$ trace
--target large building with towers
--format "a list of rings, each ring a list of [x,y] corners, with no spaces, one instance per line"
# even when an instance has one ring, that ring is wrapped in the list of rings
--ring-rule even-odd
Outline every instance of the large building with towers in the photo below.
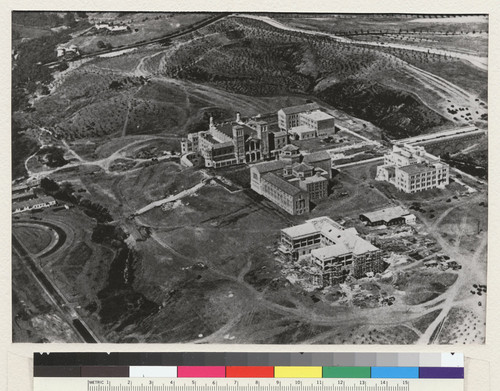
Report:
[[[181,154],[196,153],[203,158],[205,167],[217,168],[272,159],[276,157],[282,147],[286,145],[288,141],[286,132],[277,129],[264,119],[256,117],[250,121],[243,122],[238,114],[235,121],[230,121],[216,125],[211,117],[208,130],[190,134],[185,138],[181,140]]]
[[[290,139],[300,140],[333,135],[335,131],[335,118],[321,110],[320,106],[314,102],[303,105],[283,108],[277,112],[257,115],[253,117],[242,119],[238,112],[235,119],[236,120],[215,124],[211,116],[208,130],[189,134],[181,140],[181,151],[182,155],[195,154],[203,159],[205,167],[217,168],[246,163],[252,163],[279,158],[282,149],[289,144]]]

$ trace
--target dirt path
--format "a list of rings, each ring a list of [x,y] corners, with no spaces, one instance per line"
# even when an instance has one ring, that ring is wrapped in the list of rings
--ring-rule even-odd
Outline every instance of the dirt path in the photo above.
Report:
[[[97,160],[86,160],[82,158],[67,145],[64,141],[63,143],[66,147],[66,151],[74,155],[78,162],[67,164],[63,166],[48,170],[39,171],[35,172],[28,170],[27,171],[31,178],[40,178],[48,176],[56,172],[70,168],[85,166],[97,166],[103,169],[107,174],[120,175],[126,172],[129,172],[133,170],[118,172],[109,171],[111,164],[117,159],[124,159],[122,152],[131,147],[138,144],[147,142],[158,139],[159,140],[166,138],[164,137],[152,136],[148,136],[138,140],[133,141],[114,152],[109,156],[105,158]],[[146,161],[149,159],[138,159],[126,158],[126,159],[138,162]],[[168,156],[162,156],[157,159],[160,160],[164,160],[170,157]],[[25,165],[27,169],[28,161],[36,154],[29,157],[25,162]]]
[[[197,191],[206,185],[206,178],[198,184],[190,188],[160,200],[154,201],[133,213],[136,216],[140,215],[148,211],[157,207],[161,206],[166,203],[175,201],[187,196],[193,195]]]
[[[463,268],[454,284],[446,293],[447,298],[441,307],[442,309],[439,314],[420,337],[418,341],[419,344],[428,344],[432,342],[431,337],[439,326],[442,321],[444,321],[450,311],[456,303],[457,297],[460,289],[466,281],[466,275],[468,278],[468,274],[467,270],[475,267],[479,260],[479,258],[486,245],[488,239],[487,235],[484,234],[472,258],[469,262],[462,262]]]

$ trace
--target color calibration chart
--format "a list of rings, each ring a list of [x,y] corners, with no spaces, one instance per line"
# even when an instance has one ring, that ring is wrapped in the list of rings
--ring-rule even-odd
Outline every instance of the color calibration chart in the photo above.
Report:
[[[464,387],[464,355],[459,353],[349,353],[345,352],[329,353],[235,353],[178,352],[172,353],[40,353],[34,354],[34,391],[177,391],[219,390],[270,391],[326,391],[462,391]]]

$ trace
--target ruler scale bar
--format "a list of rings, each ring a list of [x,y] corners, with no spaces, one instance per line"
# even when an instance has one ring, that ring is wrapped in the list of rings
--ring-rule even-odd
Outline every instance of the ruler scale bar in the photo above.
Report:
[[[271,379],[265,378],[256,380],[252,379],[207,378],[197,379],[186,378],[168,379],[157,378],[139,379],[120,379],[122,378],[90,380],[83,378],[34,378],[34,391],[56,391],[69,389],[73,391],[186,391],[210,390],[215,391],[255,391],[259,390],[274,391],[372,391],[427,391],[431,390],[448,391],[456,391],[463,390],[464,384],[464,379],[407,379],[403,380],[387,379],[319,379]]]

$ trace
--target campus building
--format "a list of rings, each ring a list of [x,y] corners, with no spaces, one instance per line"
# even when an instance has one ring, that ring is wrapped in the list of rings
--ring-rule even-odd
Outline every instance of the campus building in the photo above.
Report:
[[[215,125],[211,116],[208,130],[189,134],[181,140],[181,149],[182,155],[190,154],[193,159],[193,153],[204,159],[204,166],[217,168],[246,163],[252,163],[265,160],[279,159],[282,149],[288,145],[290,135],[297,140],[302,140],[335,134],[335,121],[333,117],[320,110],[319,104],[313,103],[285,108],[273,113],[259,114],[253,117],[242,119],[238,112],[235,120]]]
[[[194,152],[200,155],[204,160],[204,165],[208,167],[219,168],[238,164],[255,162],[275,158],[288,141],[286,132],[281,131],[278,127],[263,119],[256,117],[245,123],[241,119],[238,113],[236,120],[215,125],[211,117],[208,130],[190,134],[185,138],[181,140],[181,151],[183,155]]]
[[[325,137],[333,135],[335,132],[335,121],[334,117],[320,110],[320,106],[315,103],[310,103],[308,104],[295,106],[291,107],[283,108],[278,111],[278,124],[281,129],[288,132],[290,136],[297,140],[304,140],[319,137]]]
[[[394,184],[396,188],[407,193],[413,193],[429,189],[438,188],[443,188],[449,184],[449,166],[445,163],[441,162],[440,158],[426,152],[424,148],[420,146],[406,145],[393,145],[393,151],[384,156],[384,165],[377,167],[376,179]]]
[[[306,161],[296,146],[289,144],[281,151],[279,160],[257,163],[250,167],[251,189],[262,195],[293,216],[310,212],[310,202],[316,202],[328,197],[328,186],[331,175],[331,159],[326,170],[320,165],[326,163],[324,154],[317,158],[312,154],[306,156],[312,156]],[[316,160],[321,164],[315,165],[307,162]]]
[[[369,272],[375,273],[382,272],[384,268],[380,250],[369,242],[360,237],[355,228],[345,228],[328,217],[324,216],[308,220],[303,224],[287,228],[281,230],[281,242],[278,249],[286,257],[292,260],[297,260],[302,257],[309,258],[311,265],[308,273],[313,274],[313,279],[323,285],[342,283],[350,275],[356,278],[364,277]]]
[[[365,222],[366,225],[371,226],[377,226],[384,225],[389,226],[396,225],[407,224],[411,225],[416,223],[416,216],[412,214],[406,209],[400,206],[391,207],[380,209],[370,212],[361,214],[359,217],[361,221]]]

